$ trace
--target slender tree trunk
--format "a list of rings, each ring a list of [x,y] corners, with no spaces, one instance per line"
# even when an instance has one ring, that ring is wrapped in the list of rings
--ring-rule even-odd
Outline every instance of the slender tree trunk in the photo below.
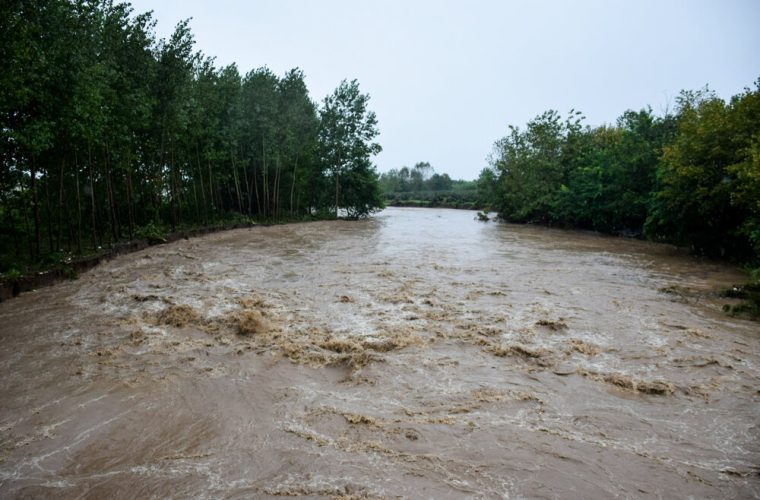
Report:
[[[258,187],[257,174],[255,166],[255,161],[253,164],[253,185],[255,193],[256,202],[257,208],[257,215],[261,216],[262,213]]]
[[[243,211],[243,208],[238,177],[236,164],[234,154],[231,154],[232,169],[233,173],[233,178],[235,190],[236,195],[238,203],[238,210],[242,215]]]
[[[243,176],[245,184],[245,191],[247,198],[247,215],[251,216],[252,203],[250,186],[246,168],[242,165],[241,169],[243,172]]]
[[[22,202],[22,211],[24,219],[24,224],[25,232],[28,237],[26,238],[29,246],[29,254],[32,259],[36,259],[35,252],[35,241],[33,237],[30,237],[33,231],[30,221],[29,207],[28,203]],[[25,198],[25,192],[22,186],[21,199],[24,200]]]
[[[200,213],[200,209],[198,201],[197,191],[196,189],[197,179],[193,179],[191,180],[193,192],[193,201],[195,206],[196,218],[196,225],[200,221],[201,217]],[[190,164],[191,171],[192,173],[192,167]]]
[[[276,164],[275,176],[274,185],[274,212],[275,218],[279,218],[280,214],[280,193],[281,171],[281,165],[280,156],[278,152]]]
[[[10,189],[6,190],[4,185],[3,194],[3,201],[2,206],[6,208],[4,211],[6,216],[8,225],[10,229],[10,235],[14,245],[15,257],[20,260],[21,254],[20,244],[15,225],[11,203],[11,198],[6,195],[10,192]]]
[[[76,186],[77,208],[77,243],[78,253],[81,254],[83,253],[83,249],[81,236],[82,218],[81,200],[80,193],[79,168],[78,159],[78,153],[75,148],[75,178]]]
[[[265,149],[262,142],[263,168],[262,166],[263,182],[263,190],[264,198],[263,203],[265,215],[266,218],[269,218],[269,206],[270,208],[269,200],[268,169],[266,158]]]
[[[61,249],[61,245],[63,226],[64,200],[64,173],[66,160],[65,155],[61,161],[61,165],[59,177],[59,197],[58,220],[58,232],[56,245],[58,251]]]
[[[134,225],[135,221],[134,212],[134,199],[132,182],[131,177],[131,164],[129,156],[125,167],[126,175],[126,180],[128,211],[128,223],[129,239],[132,240],[134,239]]]
[[[233,164],[233,184],[235,192],[235,197],[237,200],[238,212],[243,213],[242,201],[241,197],[239,184],[237,170]]]
[[[40,220],[36,181],[36,174],[37,174],[34,156],[33,154],[30,160],[31,186],[30,186],[32,197],[32,202],[34,226],[33,259],[39,259],[40,255],[40,242],[41,238],[40,231]]]
[[[95,250],[98,246],[102,246],[102,243],[99,230],[97,225],[96,206],[95,194],[92,162],[91,147],[88,141],[88,165],[90,185],[91,205],[93,239],[92,243]]]
[[[53,217],[51,211],[51,204],[50,185],[52,178],[49,168],[44,182],[45,188],[45,201],[46,199],[45,207],[47,226],[48,252],[52,253],[54,252],[53,231],[53,222],[52,224]]]
[[[341,161],[340,149],[338,152],[337,159],[335,167],[335,210],[336,220],[338,217],[339,211],[338,207],[339,203],[339,176]]]
[[[339,194],[339,177],[338,172],[336,169],[335,176],[335,212],[336,218],[338,218],[338,214]]]
[[[172,142],[172,161],[174,174],[175,190],[177,201],[177,214],[178,224],[182,224],[183,203],[184,193],[182,179],[181,162],[175,162],[175,156],[174,142]]]
[[[217,205],[215,199],[216,201],[216,197],[214,193],[213,184],[213,178],[211,165],[210,161],[207,160],[208,171],[209,177],[209,192],[212,205],[212,209],[215,209]]]
[[[171,210],[171,227],[172,231],[176,231],[177,221],[177,200],[175,176],[174,153],[173,140],[171,140],[170,147],[170,190],[171,204],[170,202]]]
[[[21,249],[20,242],[18,237],[16,237],[17,233],[15,222],[14,218],[12,214],[9,205],[9,210],[6,211],[9,220],[11,231],[12,236],[13,234],[14,248],[16,257],[19,259],[21,258]]]
[[[159,225],[160,221],[160,213],[162,202],[162,188],[164,176],[164,171],[166,151],[165,152],[166,136],[166,119],[164,115],[162,118],[161,131],[161,136],[159,158],[159,165],[158,174],[156,177],[157,185],[155,186],[154,201],[154,222]]]
[[[116,212],[115,199],[113,188],[112,169],[110,159],[110,153],[108,144],[106,142],[104,163],[106,168],[106,191],[109,203],[109,210],[111,230],[112,239],[114,245],[118,240],[120,235],[118,220]]]
[[[202,166],[201,165],[199,150],[197,142],[196,143],[196,154],[198,173],[198,177],[200,182],[200,186],[201,196],[203,203],[203,221],[205,225],[208,221],[208,209],[203,178]]]
[[[292,218],[294,215],[294,194],[296,182],[297,167],[299,158],[298,154],[296,154],[293,171],[291,187],[290,198],[290,214]]]

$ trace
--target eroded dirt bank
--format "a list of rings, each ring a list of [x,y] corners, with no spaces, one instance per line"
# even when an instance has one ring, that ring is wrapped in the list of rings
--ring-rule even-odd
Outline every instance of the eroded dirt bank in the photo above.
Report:
[[[476,223],[469,212],[428,209],[390,209],[371,220],[352,223],[338,221],[231,231],[153,248],[117,258],[71,281],[0,304],[0,497],[266,497],[270,496],[455,498],[468,497],[760,497],[760,354],[757,324],[725,317],[712,292],[744,280],[735,270],[674,255],[669,248],[641,242],[539,228]]]

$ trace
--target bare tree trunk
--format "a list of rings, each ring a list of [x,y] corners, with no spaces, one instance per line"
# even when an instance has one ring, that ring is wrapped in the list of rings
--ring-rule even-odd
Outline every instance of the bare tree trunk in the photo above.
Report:
[[[339,176],[341,161],[341,155],[339,150],[335,167],[335,214],[337,220],[339,211],[338,204],[339,206]]]
[[[191,182],[192,182],[193,198],[193,202],[195,206],[196,218],[196,223],[201,220],[200,210],[198,200],[197,192],[196,188],[197,180],[193,178]]]
[[[155,185],[154,200],[154,222],[158,224],[160,221],[160,213],[162,201],[162,188],[164,171],[165,155],[166,130],[165,129],[165,117],[162,118],[161,131],[161,139],[159,156],[158,173],[155,179],[158,183]]]
[[[268,169],[266,159],[266,155],[265,151],[264,142],[262,142],[263,168],[262,174],[263,174],[264,205],[265,217],[269,219],[270,198],[269,200]]]
[[[48,249],[50,253],[54,253],[53,230],[52,218],[51,209],[51,204],[50,185],[52,177],[50,171],[48,171],[44,185],[45,185],[45,198],[46,202],[45,207],[47,226]]]
[[[238,203],[238,210],[242,215],[243,211],[243,208],[239,182],[237,171],[237,166],[236,166],[234,154],[231,154],[231,158],[233,174],[233,178],[236,196]]]
[[[30,226],[30,222],[29,207],[27,203],[22,203],[22,207],[24,219],[24,223],[25,229],[26,234],[30,234],[32,229]],[[29,246],[29,255],[36,259],[35,252],[35,242],[34,238],[26,238]],[[23,200],[25,194],[22,185],[22,192],[20,193]]]
[[[40,220],[38,204],[38,200],[36,186],[36,168],[33,154],[30,160],[31,185],[30,187],[32,194],[32,205],[33,209],[34,231],[33,256],[37,260],[40,255]]]
[[[183,202],[184,194],[182,180],[182,175],[181,168],[180,164],[176,163],[174,157],[174,143],[172,143],[172,160],[174,176],[176,200],[177,200],[177,223],[181,225],[182,221]]]
[[[8,222],[14,245],[15,256],[19,259],[21,258],[20,238],[16,237],[17,233],[14,219],[10,203],[10,201],[7,197],[2,204],[8,209],[5,212]]]
[[[260,202],[258,186],[257,175],[255,167],[255,163],[254,162],[253,173],[253,186],[255,193],[256,202],[257,208],[257,215],[261,215],[262,214],[261,207],[261,202]]]
[[[200,158],[198,145],[196,142],[196,155],[198,171],[198,175],[200,183],[201,196],[203,203],[203,220],[206,224],[208,220],[207,206],[207,202],[205,192],[205,187],[204,185],[202,168]]]
[[[280,193],[281,171],[281,167],[280,154],[278,153],[276,164],[275,176],[274,185],[274,214],[277,219],[280,215]]]
[[[211,166],[210,161],[207,160],[207,164],[209,177],[209,192],[212,205],[212,209],[215,209],[217,205],[213,187],[213,179],[212,170]]]
[[[244,166],[242,166],[241,169],[243,173],[243,176],[245,184],[245,191],[247,198],[247,215],[251,215],[252,204],[251,195],[251,191],[247,173],[247,168]]]
[[[339,177],[337,169],[336,168],[335,177],[335,214],[336,218],[338,218],[338,214],[339,194]]]
[[[127,159],[125,168],[126,174],[126,180],[128,211],[128,224],[129,238],[130,240],[134,239],[134,205],[133,188],[131,178],[131,154]]]
[[[174,154],[173,139],[170,145],[170,177],[171,187],[170,191],[171,201],[171,230],[176,232],[177,220],[178,222],[177,209],[177,203],[176,182],[175,175]]]
[[[64,156],[61,162],[61,165],[59,177],[59,198],[58,221],[58,232],[56,244],[57,250],[61,250],[61,244],[63,228],[64,199],[64,175],[66,159]]]
[[[102,246],[102,242],[100,236],[100,232],[97,227],[96,205],[94,185],[92,162],[91,149],[89,142],[88,143],[88,165],[90,185],[91,205],[92,218],[93,238],[92,244],[95,249],[99,246]]]
[[[290,198],[290,214],[292,218],[294,215],[294,193],[295,189],[296,179],[298,160],[299,156],[296,154],[293,171],[291,187]]]
[[[83,253],[83,249],[81,235],[82,217],[79,174],[78,154],[75,148],[75,166],[76,170],[75,173],[77,204],[77,240],[78,252],[79,254]]]
[[[106,142],[104,163],[106,167],[106,188],[109,204],[109,211],[111,224],[111,233],[114,245],[118,241],[120,232],[119,229],[118,217],[117,217],[113,187],[112,171],[110,159],[110,153],[108,144]]]

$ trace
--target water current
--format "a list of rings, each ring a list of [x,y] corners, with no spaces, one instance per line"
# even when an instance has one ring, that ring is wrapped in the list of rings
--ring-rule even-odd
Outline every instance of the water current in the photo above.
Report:
[[[233,230],[155,247],[113,259],[74,280],[26,294],[0,305],[0,497],[113,498],[251,498],[289,496],[352,498],[626,498],[760,497],[760,353],[758,324],[724,315],[719,291],[747,279],[738,269],[689,257],[669,246],[587,233],[477,221],[469,211],[391,208],[363,221],[331,221]]]

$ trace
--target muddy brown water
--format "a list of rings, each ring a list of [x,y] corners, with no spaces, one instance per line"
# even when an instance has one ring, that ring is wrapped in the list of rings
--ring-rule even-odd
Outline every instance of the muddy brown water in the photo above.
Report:
[[[746,279],[737,269],[687,257],[666,246],[576,232],[474,221],[472,211],[389,209],[364,222],[334,221],[229,231],[151,248],[115,259],[71,281],[0,303],[0,496],[75,498],[241,498],[286,496],[368,498],[627,498],[760,497],[760,356],[758,324],[724,316],[716,291]]]

